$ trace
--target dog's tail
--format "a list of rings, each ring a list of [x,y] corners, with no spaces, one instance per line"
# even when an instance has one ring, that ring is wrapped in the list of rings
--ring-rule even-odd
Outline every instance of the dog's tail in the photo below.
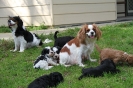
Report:
[[[59,33],[59,31],[56,31],[54,35],[54,39],[57,39],[57,33]]]
[[[102,49],[96,44],[95,45],[95,46],[98,52],[100,53]]]

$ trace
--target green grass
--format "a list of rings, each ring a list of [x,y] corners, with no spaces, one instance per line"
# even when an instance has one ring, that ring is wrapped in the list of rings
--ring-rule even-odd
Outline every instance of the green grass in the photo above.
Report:
[[[10,28],[6,26],[2,25],[4,26],[0,26],[0,33],[7,33],[11,32]]]
[[[26,26],[26,29],[29,31],[40,30],[44,30],[49,28],[50,27],[43,24],[40,24],[40,26],[36,26],[32,25],[30,26]],[[0,26],[0,33],[10,33],[11,31],[12,30],[8,27],[3,25],[4,26]]]
[[[26,51],[22,53],[16,52],[14,53],[9,51],[14,48],[14,44],[13,41],[1,40],[0,41],[0,84],[1,88],[26,88],[28,84],[36,78],[45,74],[49,74],[49,73],[57,71],[62,73],[64,77],[64,82],[58,85],[58,88],[133,88],[133,81],[132,83],[133,77],[133,71],[132,66],[124,65],[118,65],[117,68],[121,70],[121,72],[117,74],[107,74],[106,73],[104,77],[92,78],[94,77],[83,78],[80,82],[77,78],[81,75],[81,70],[82,68],[76,65],[67,68],[62,66],[56,66],[51,69],[47,71],[42,69],[38,70],[33,68],[33,62],[37,57],[45,46],[52,46],[54,42],[47,44],[45,44],[41,47],[35,47],[25,50]],[[112,48],[122,50],[128,53],[133,54],[133,38],[132,40],[133,32],[133,22],[129,23],[128,23],[112,26],[108,26],[100,28],[102,32],[102,36],[100,40],[96,42],[101,48]],[[76,36],[76,35],[79,30],[80,29],[76,28],[74,29],[70,29],[66,31],[59,33],[58,36],[71,35]],[[92,66],[94,67],[98,65],[98,62],[92,62],[86,61],[85,63],[86,67],[90,67]],[[53,34],[49,34],[51,35],[40,35],[41,39],[44,40],[48,38],[53,40]],[[99,59],[99,54],[94,48],[94,52],[90,56],[95,59]]]
[[[40,24],[40,26],[33,26],[35,25],[28,26],[25,28],[29,31],[38,30],[47,29],[49,27],[43,24]]]

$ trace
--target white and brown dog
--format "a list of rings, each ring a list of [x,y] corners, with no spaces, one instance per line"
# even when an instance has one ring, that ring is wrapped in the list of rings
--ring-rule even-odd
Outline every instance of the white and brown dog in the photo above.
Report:
[[[89,59],[91,61],[97,61],[93,59],[91,59],[90,55],[93,50],[96,39],[97,41],[101,36],[101,32],[99,28],[94,24],[90,25],[86,25],[86,23],[80,30],[75,38],[70,41],[64,45],[64,46],[61,50],[59,55],[60,61],[59,59],[60,64],[66,66],[66,67],[71,65],[76,64],[82,67],[84,67],[84,65],[82,63],[82,59]]]
[[[22,52],[27,48],[29,48],[34,46],[38,46],[43,44],[41,40],[42,39],[38,39],[40,38],[36,35],[37,34],[31,33],[25,29],[24,24],[23,26],[23,21],[21,20],[19,16],[11,17],[9,15],[8,25],[11,30],[12,33],[14,38],[15,45],[15,49],[12,51],[14,52],[18,50],[20,51],[18,52]]]

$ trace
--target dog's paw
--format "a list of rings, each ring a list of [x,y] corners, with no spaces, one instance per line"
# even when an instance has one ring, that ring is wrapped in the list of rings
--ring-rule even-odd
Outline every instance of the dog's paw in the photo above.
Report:
[[[42,69],[44,70],[48,70],[52,68],[54,66],[47,66],[49,67]]]
[[[47,38],[48,39],[44,39],[46,40],[42,43],[49,43],[53,41]]]
[[[12,52],[16,52],[18,50],[9,50]]]
[[[55,64],[58,66],[60,64]]]
[[[81,67],[85,67],[86,66],[82,64],[78,65]]]
[[[25,51],[19,51],[20,53]]]
[[[19,52],[24,52],[24,50],[20,50]]]
[[[96,62],[98,60],[96,59],[88,59],[92,62]]]
[[[66,67],[70,67],[72,65],[63,65]]]

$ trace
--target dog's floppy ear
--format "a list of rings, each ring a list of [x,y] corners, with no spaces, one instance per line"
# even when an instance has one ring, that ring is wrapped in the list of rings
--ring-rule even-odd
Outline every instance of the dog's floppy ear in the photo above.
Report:
[[[77,36],[81,43],[85,43],[86,34],[86,30],[88,27],[88,25],[86,23],[80,30],[77,35]]]
[[[61,49],[61,47],[60,46],[56,46],[56,47],[58,50],[57,49],[57,54],[59,54]]]
[[[21,17],[17,16],[18,18],[18,26],[21,27],[23,26],[23,21],[19,18]]]
[[[49,54],[49,49],[46,49],[46,48],[42,50],[41,55]]]
[[[64,81],[64,79],[61,73],[55,72],[54,72],[50,74],[50,76],[52,80],[52,81],[56,81],[59,82]]]
[[[97,40],[99,40],[100,36],[101,38],[102,33],[100,29],[98,28],[96,24],[93,24],[94,30],[95,28]]]

